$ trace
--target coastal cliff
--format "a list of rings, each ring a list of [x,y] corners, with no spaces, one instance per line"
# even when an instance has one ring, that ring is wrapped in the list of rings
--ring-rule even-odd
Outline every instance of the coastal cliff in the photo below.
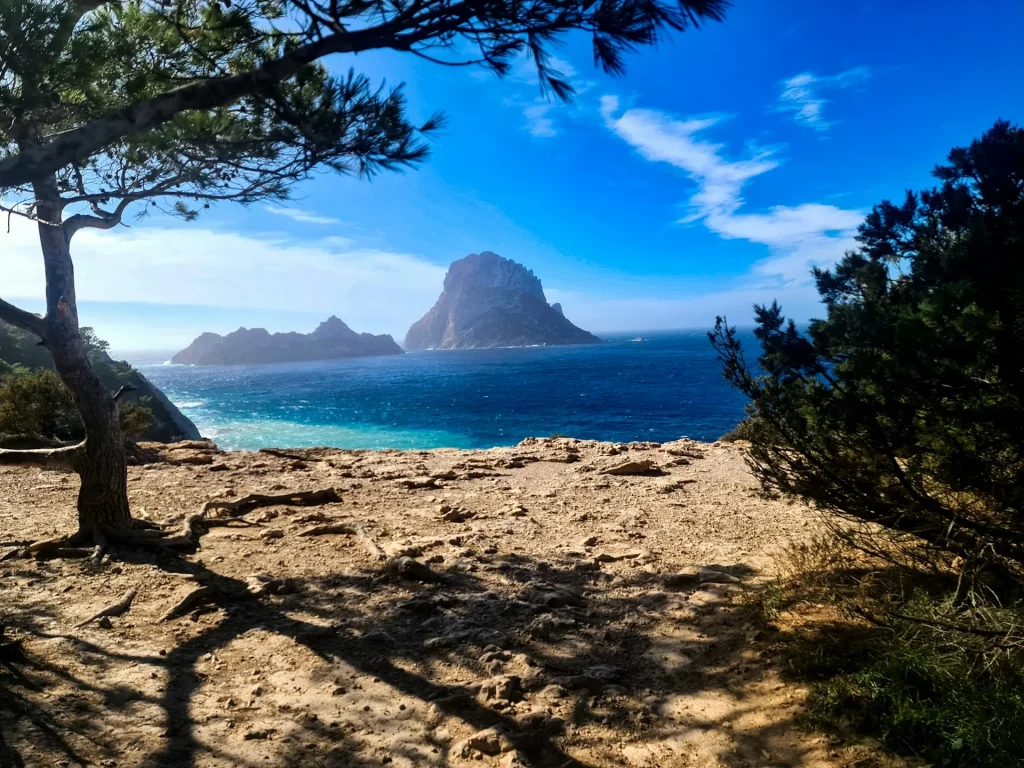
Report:
[[[564,316],[561,306],[548,304],[539,278],[521,264],[488,251],[472,254],[451,264],[445,278],[442,293],[433,308],[410,328],[405,339],[405,350],[450,349],[597,343],[599,338],[573,324]]]
[[[186,348],[172,357],[171,363],[198,365],[223,365],[291,362],[402,354],[402,350],[390,335],[375,335],[367,333],[357,333],[335,316],[331,316],[309,335],[293,332],[272,334],[262,328],[247,329],[241,328],[224,336],[214,333],[203,333]]]

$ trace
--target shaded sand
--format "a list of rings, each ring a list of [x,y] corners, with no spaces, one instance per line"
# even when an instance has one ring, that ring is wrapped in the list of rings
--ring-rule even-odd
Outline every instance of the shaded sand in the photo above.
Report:
[[[25,659],[0,669],[0,765],[202,766],[837,766],[878,764],[867,747],[838,746],[795,725],[805,691],[781,680],[770,650],[772,637],[751,624],[738,597],[747,586],[770,576],[774,550],[813,531],[813,516],[802,506],[760,499],[737,447],[689,442],[621,445],[544,438],[490,451],[367,452],[314,449],[270,453],[220,453],[202,444],[147,446],[149,463],[131,467],[130,491],[136,515],[164,523],[179,520],[209,499],[337,487],[343,501],[319,507],[257,509],[241,519],[249,525],[211,528],[188,561],[122,551],[112,563],[0,561],[0,619],[23,645]],[[33,468],[2,468],[0,472],[0,549],[70,530],[77,477]],[[238,589],[239,598],[164,622],[158,618],[197,585],[187,564],[198,562]],[[429,566],[438,582],[409,581],[355,536],[299,536],[310,526],[344,522],[358,526],[391,557],[408,557]],[[138,592],[130,612],[101,624],[73,627],[133,587]],[[630,461],[638,470],[653,462],[649,475],[604,474]]]

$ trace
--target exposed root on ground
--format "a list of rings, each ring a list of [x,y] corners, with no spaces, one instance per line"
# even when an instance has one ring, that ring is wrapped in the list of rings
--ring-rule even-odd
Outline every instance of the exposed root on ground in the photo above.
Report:
[[[250,494],[236,501],[215,500],[206,502],[203,506],[200,514],[205,514],[214,510],[230,511],[236,515],[243,515],[257,508],[268,506],[286,505],[299,506],[317,506],[330,503],[337,503],[343,501],[335,488],[326,488],[318,490],[268,495],[260,494]]]
[[[197,587],[190,592],[161,616],[158,621],[164,622],[185,614],[202,603],[214,599],[219,595],[219,591],[211,585]]]
[[[128,611],[137,593],[136,589],[130,589],[123,595],[119,601],[102,609],[85,620],[75,625],[75,628],[82,628],[94,621],[104,617],[120,616]]]
[[[335,534],[350,535],[356,537],[364,548],[374,560],[385,560],[387,555],[367,533],[360,527],[343,523],[314,526],[300,531],[296,534],[303,537]]]
[[[270,495],[251,494],[235,501],[213,500],[205,502],[199,512],[187,516],[177,530],[168,530],[150,521],[132,518],[131,528],[104,528],[94,531],[80,531],[73,535],[38,542],[6,552],[0,559],[16,557],[43,559],[64,558],[86,558],[97,565],[108,552],[108,542],[139,548],[148,548],[171,552],[182,549],[196,549],[203,534],[211,527],[251,524],[238,518],[260,507],[281,505],[314,506],[338,502],[342,500],[335,488]],[[343,530],[306,531],[301,535],[315,535],[319,533],[346,533],[357,536],[376,559],[384,559],[384,552],[360,529],[348,526]]]

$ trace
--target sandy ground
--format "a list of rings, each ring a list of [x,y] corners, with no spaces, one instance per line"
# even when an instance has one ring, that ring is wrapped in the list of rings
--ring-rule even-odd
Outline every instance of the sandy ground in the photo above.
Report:
[[[773,551],[813,531],[813,516],[802,506],[760,499],[737,446],[690,443],[618,445],[544,438],[493,451],[368,452],[315,449],[278,453],[222,453],[198,443],[150,448],[150,461],[129,471],[134,514],[162,523],[179,520],[208,500],[336,487],[342,501],[319,506],[262,507],[203,536],[201,550],[182,559],[122,550],[105,562],[9,559],[0,563],[0,619],[23,648],[23,658],[0,665],[0,765],[5,766],[602,766],[869,766],[875,762],[865,747],[838,746],[796,725],[805,691],[779,678],[769,633],[753,625],[742,607],[742,591],[771,575]],[[0,468],[0,550],[72,530],[76,476],[33,468]],[[161,622],[161,615],[197,586],[204,571],[237,588],[237,597]],[[138,594],[125,615],[75,628],[131,588]],[[388,555],[383,559],[360,537],[345,534],[301,535],[312,527],[336,523],[356,525]],[[605,474],[627,462],[653,462],[649,475]]]

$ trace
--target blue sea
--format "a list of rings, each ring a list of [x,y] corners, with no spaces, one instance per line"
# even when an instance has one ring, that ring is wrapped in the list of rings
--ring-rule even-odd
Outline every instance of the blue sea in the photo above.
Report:
[[[644,341],[633,341],[634,335],[613,337],[600,345],[419,352],[395,356],[323,362],[214,367],[182,366],[132,360],[206,435],[225,449],[321,446],[382,449],[477,448],[512,445],[529,436],[559,435],[619,442],[638,440],[667,441],[685,437],[711,442],[736,425],[743,415],[744,399],[723,381],[721,367],[703,331],[644,334]]]

